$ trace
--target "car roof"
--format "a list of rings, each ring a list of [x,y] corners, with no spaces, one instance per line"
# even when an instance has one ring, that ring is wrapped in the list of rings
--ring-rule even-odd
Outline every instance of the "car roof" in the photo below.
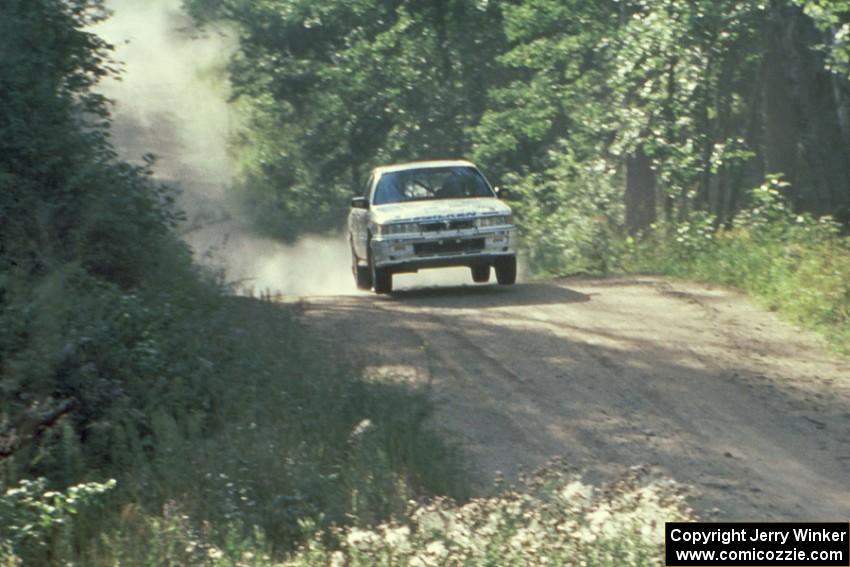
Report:
[[[374,173],[379,175],[385,173],[414,169],[463,166],[468,167],[476,167],[471,162],[464,160],[432,160],[430,161],[418,161],[394,164],[378,167],[374,169]]]

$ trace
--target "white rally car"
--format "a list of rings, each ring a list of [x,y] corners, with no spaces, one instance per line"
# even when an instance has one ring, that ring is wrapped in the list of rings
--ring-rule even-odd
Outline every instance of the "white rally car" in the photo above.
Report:
[[[469,266],[474,282],[487,282],[494,266],[498,283],[506,285],[515,283],[517,240],[510,207],[497,197],[497,193],[477,168],[468,161],[430,161],[391,165],[374,169],[364,186],[362,196],[352,198],[348,222],[353,272],[357,288],[374,289],[376,293],[389,293],[392,289],[392,276],[396,273],[415,272],[419,269],[456,266]]]

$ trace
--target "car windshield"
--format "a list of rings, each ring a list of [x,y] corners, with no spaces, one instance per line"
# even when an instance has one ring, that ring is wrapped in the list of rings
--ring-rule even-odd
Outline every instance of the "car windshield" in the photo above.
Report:
[[[496,197],[486,181],[477,169],[467,166],[453,166],[451,167],[436,167],[406,170],[384,173],[380,179],[374,193],[373,204],[378,205],[411,201],[483,197]]]

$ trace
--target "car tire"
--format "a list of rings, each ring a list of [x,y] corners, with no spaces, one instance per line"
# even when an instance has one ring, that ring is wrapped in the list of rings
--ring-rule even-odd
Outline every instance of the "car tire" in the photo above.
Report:
[[[370,290],[372,285],[371,271],[369,266],[360,266],[356,255],[352,247],[351,252],[352,271],[357,289],[363,290]]]
[[[373,268],[372,273],[373,285],[375,293],[380,294],[387,294],[392,292],[392,273],[386,268]]]
[[[517,272],[517,264],[515,255],[498,258],[495,263],[496,278],[500,285],[510,285],[515,284]]]
[[[379,268],[374,265],[371,252],[371,241],[367,242],[368,256],[368,265],[371,278],[371,284],[376,294],[386,294],[392,292],[392,273],[386,268]]]
[[[477,283],[485,283],[489,281],[490,277],[490,265],[477,265],[475,266],[471,266],[471,272],[473,281]]]

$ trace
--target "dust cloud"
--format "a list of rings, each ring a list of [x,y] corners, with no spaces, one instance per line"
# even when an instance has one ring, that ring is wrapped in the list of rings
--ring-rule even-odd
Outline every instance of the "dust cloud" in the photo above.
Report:
[[[350,270],[349,248],[344,235],[306,237],[290,245],[252,235],[245,227],[227,195],[234,178],[234,167],[227,140],[239,127],[239,114],[228,101],[230,92],[226,74],[227,62],[239,44],[235,30],[223,25],[198,29],[181,7],[181,0],[108,0],[107,5],[114,15],[92,30],[115,46],[114,58],[123,63],[122,79],[105,81],[99,90],[115,102],[112,141],[121,158],[141,164],[144,154],[155,154],[154,177],[178,189],[176,200],[188,219],[180,228],[181,237],[191,246],[197,260],[222,272],[237,293],[283,295],[336,295],[357,293]],[[442,285],[472,285],[469,270],[460,268],[399,275],[394,278],[395,289]]]
[[[237,45],[236,33],[225,27],[198,30],[181,7],[181,0],[108,0],[107,5],[113,13],[111,18],[93,30],[115,46],[114,57],[124,64],[121,79],[104,82],[100,90],[116,103],[114,110],[113,142],[123,158],[130,161],[139,160],[144,153],[152,153],[158,156],[155,173],[161,179],[173,182],[182,188],[186,208],[196,209],[193,199],[220,201],[232,179],[232,167],[227,140],[236,127],[235,114],[227,103],[229,91],[223,70]]]
[[[212,26],[199,30],[181,7],[181,0],[108,0],[107,5],[113,16],[92,30],[115,46],[114,56],[124,67],[120,80],[109,80],[100,85],[100,91],[115,102],[112,141],[121,158],[140,164],[145,154],[155,154],[154,178],[177,188],[176,202],[188,217],[179,230],[199,261],[221,271],[237,293],[264,293],[288,295],[354,294],[348,247],[343,236],[306,238],[291,245],[256,237],[242,227],[240,213],[229,204],[228,193],[234,179],[234,166],[227,141],[239,126],[238,113],[228,102],[229,90],[225,68],[238,43],[236,32],[226,26]]]

